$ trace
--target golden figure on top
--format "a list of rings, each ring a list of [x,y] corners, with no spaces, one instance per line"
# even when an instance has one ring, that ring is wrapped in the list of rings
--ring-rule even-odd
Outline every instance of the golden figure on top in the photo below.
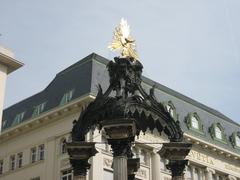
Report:
[[[139,58],[136,51],[136,47],[135,40],[131,37],[130,32],[130,28],[126,20],[122,18],[120,23],[115,29],[112,43],[108,46],[112,51],[119,50],[121,53],[122,57],[130,57],[134,59],[135,60],[139,60]]]

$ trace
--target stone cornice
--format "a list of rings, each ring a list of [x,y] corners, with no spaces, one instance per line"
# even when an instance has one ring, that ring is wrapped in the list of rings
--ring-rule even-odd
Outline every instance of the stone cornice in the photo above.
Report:
[[[200,146],[205,149],[209,149],[213,151],[214,152],[218,153],[220,155],[225,155],[226,158],[230,158],[235,160],[239,160],[240,158],[240,154],[238,154],[236,153],[223,148],[210,143],[202,140],[198,138],[193,136],[186,133],[184,133],[184,136],[187,141],[192,142],[192,143]]]
[[[71,112],[78,111],[87,104],[95,98],[95,97],[89,94],[80,97],[63,106],[59,106],[52,109],[46,112],[45,112],[38,116],[34,118],[32,118],[23,122],[18,125],[5,130],[0,134],[0,144],[10,139],[35,129],[45,125],[60,117],[63,117]]]

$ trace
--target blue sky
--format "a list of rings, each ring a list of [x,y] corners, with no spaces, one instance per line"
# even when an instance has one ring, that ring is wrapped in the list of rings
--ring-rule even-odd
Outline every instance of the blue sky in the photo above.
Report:
[[[112,32],[123,16],[128,20],[137,43],[137,48],[141,61],[144,66],[144,75],[156,81],[219,111],[236,121],[240,123],[240,113],[239,109],[240,99],[240,85],[239,81],[240,75],[240,0],[153,0],[149,1],[139,0],[124,0],[120,1],[108,0],[103,1],[95,0],[20,0],[1,0],[0,11],[0,44],[13,50],[17,58],[23,62],[25,66],[8,77],[5,102],[5,108],[44,89],[58,72],[93,52],[108,58],[118,55],[109,51],[107,47],[112,38]]]

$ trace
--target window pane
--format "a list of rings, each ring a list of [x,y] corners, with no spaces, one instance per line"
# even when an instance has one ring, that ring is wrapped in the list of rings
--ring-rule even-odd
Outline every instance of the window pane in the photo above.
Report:
[[[34,117],[38,116],[42,111],[43,113],[44,107],[45,109],[46,102],[43,103],[35,107],[33,112],[32,117]]]
[[[18,168],[21,168],[22,166],[23,153],[18,153],[17,158],[18,158],[17,163]]]
[[[199,123],[195,116],[194,115],[191,119],[192,127],[196,129],[199,129]]]
[[[221,139],[222,139],[222,132],[220,128],[216,126],[215,129],[215,134],[216,138]]]
[[[12,125],[16,125],[20,123],[23,119],[25,112],[24,112],[17,114],[14,119]]]
[[[61,180],[72,180],[73,175],[71,170],[65,170],[61,172]]]
[[[74,90],[71,90],[69,91],[63,95],[62,99],[61,100],[60,105],[63,105],[69,102],[72,98]]]
[[[43,160],[44,158],[44,144],[43,144],[39,146],[39,160]]]
[[[15,155],[12,155],[10,158],[10,170],[14,170],[15,168]]]
[[[236,135],[236,146],[240,147],[240,139],[238,135]]]
[[[174,117],[174,109],[171,107],[173,106],[167,105],[167,111],[170,113],[171,117]]]
[[[32,148],[31,149],[31,161],[33,164],[36,160],[36,147]]]
[[[0,160],[0,174],[4,173],[3,172],[3,160]]]

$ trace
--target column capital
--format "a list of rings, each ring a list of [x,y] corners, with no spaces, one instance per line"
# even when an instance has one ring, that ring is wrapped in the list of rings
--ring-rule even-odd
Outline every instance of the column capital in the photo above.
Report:
[[[121,156],[132,157],[133,155],[131,149],[131,140],[127,139],[116,140],[112,139],[108,139],[108,143],[110,144],[113,151],[113,155],[114,157],[117,156]]]
[[[211,168],[207,167],[205,168],[205,172],[209,172],[213,174],[215,174],[215,170]]]
[[[169,163],[166,165],[167,169],[171,170],[172,174],[172,178],[176,177],[180,177],[181,175],[181,178],[184,174],[184,171],[186,164],[187,166],[188,160],[169,160]]]
[[[231,175],[227,175],[226,178],[228,180],[237,180],[237,178]]]

